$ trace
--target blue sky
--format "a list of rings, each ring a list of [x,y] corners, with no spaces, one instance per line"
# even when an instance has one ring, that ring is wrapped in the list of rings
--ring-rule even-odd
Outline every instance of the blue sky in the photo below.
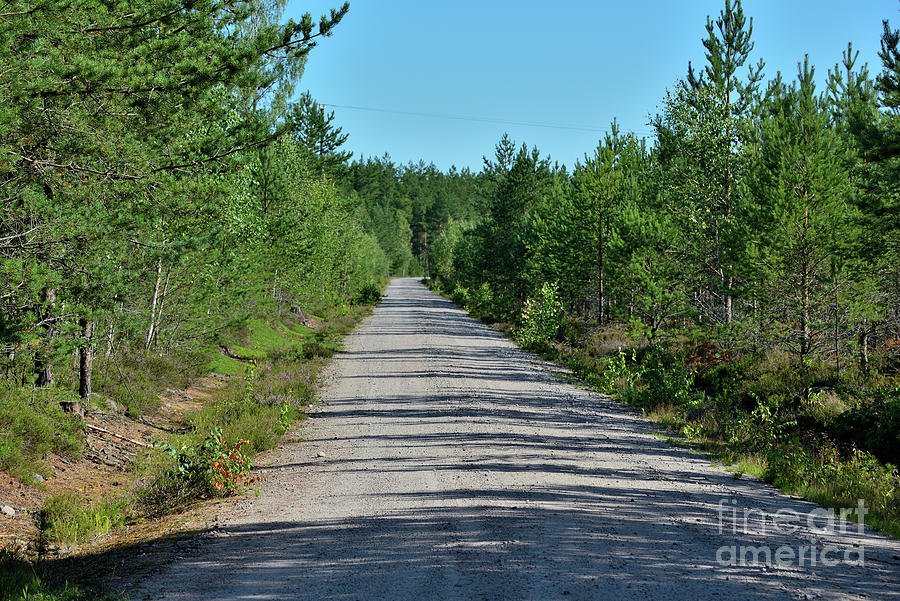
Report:
[[[350,12],[336,30],[313,51],[297,92],[309,89],[317,100],[332,105],[336,123],[351,135],[346,146],[356,157],[389,154],[397,164],[423,159],[445,170],[452,165],[478,170],[504,132],[568,167],[591,151],[614,117],[622,129],[649,136],[648,116],[655,113],[666,91],[685,75],[688,61],[702,66],[706,15],[717,16],[725,0],[542,1],[471,0],[351,0]],[[880,71],[878,53],[883,18],[900,28],[900,0],[744,0],[744,13],[753,17],[754,62],[763,57],[767,79],[780,69],[789,80],[795,75],[797,62],[808,52],[820,83],[851,40],[872,73]],[[316,18],[342,0],[291,0],[286,15],[295,18],[309,11]],[[572,126],[568,128],[538,126],[534,124]]]

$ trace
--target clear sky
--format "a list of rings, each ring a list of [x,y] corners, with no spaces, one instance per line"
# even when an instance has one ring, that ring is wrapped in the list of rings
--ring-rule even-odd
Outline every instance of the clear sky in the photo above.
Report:
[[[425,160],[445,170],[452,165],[478,170],[504,132],[568,166],[592,151],[614,117],[622,129],[650,137],[649,115],[655,114],[665,91],[685,76],[688,60],[699,66],[704,63],[702,43],[707,15],[717,16],[725,0],[540,1],[526,0],[350,0],[350,11],[331,37],[324,39],[312,53],[297,92],[309,89],[317,100],[332,106],[336,123],[351,135],[346,145],[355,157],[389,154],[397,164]],[[753,17],[754,62],[763,57],[767,79],[780,69],[788,80],[796,74],[797,64],[808,53],[821,85],[850,40],[874,74],[880,71],[878,52],[883,18],[900,28],[900,0],[744,0],[744,13]],[[316,18],[343,0],[290,0],[286,16],[296,18],[309,11]]]

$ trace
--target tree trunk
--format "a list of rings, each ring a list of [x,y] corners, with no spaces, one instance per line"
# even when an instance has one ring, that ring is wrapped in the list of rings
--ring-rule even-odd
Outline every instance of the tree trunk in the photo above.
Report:
[[[733,298],[732,294],[733,286],[733,277],[728,277],[726,283],[725,310],[725,322],[729,324],[733,322]]]
[[[79,350],[79,395],[84,401],[86,406],[90,406],[90,398],[92,391],[92,371],[93,349],[93,335],[94,323],[86,318],[82,318],[78,321],[82,329],[82,344]]]
[[[870,328],[867,321],[861,329],[859,337],[860,352],[859,365],[862,372],[866,374],[868,373],[869,365],[868,351],[870,332]]]
[[[734,175],[732,169],[732,150],[730,145],[732,137],[731,122],[732,107],[731,102],[732,80],[728,77],[725,96],[726,112],[726,133],[729,145],[725,159],[726,163],[726,185],[724,215],[725,223],[731,223],[731,205]],[[729,265],[729,274],[726,278],[724,269],[721,265],[724,288],[724,315],[725,323],[730,324],[733,319],[733,300],[732,293],[734,281],[733,275],[734,271],[733,265]],[[717,245],[721,244],[717,223],[716,241]],[[722,259],[720,250],[719,261]],[[733,250],[729,255],[733,257]]]
[[[810,307],[811,261],[809,245],[809,210],[808,205],[804,212],[803,234],[800,245],[800,274],[801,278],[800,285],[801,301],[800,322],[800,354],[801,362],[805,361],[811,349]],[[804,191],[804,201],[807,195]]]
[[[603,251],[601,247],[599,254],[598,285],[598,303],[597,320],[599,325],[604,325],[604,300],[605,298],[604,283]]]
[[[51,387],[55,385],[55,376],[52,362],[52,358],[48,356],[49,348],[54,335],[54,328],[51,321],[47,321],[45,328],[45,340],[36,354],[35,359],[35,368],[36,376],[35,386],[40,388],[45,387]],[[47,308],[42,318],[44,320],[50,320],[56,303],[56,292],[54,288],[47,288],[44,293],[44,301]]]
[[[170,281],[171,271],[171,266],[167,267],[165,281],[160,299],[159,307],[157,311],[153,338],[154,348],[157,348],[161,324]]]
[[[801,361],[805,360],[810,351],[810,341],[811,335],[809,322],[810,315],[809,273],[805,266],[801,278],[801,332],[800,351]]]
[[[713,265],[714,277],[719,278],[719,294],[721,301],[721,318],[724,323],[729,323],[728,315],[729,311],[728,305],[730,298],[726,293],[726,279],[723,265],[722,264],[722,256],[719,226],[719,215],[714,216],[714,242],[715,246],[714,253],[714,267]]]
[[[153,339],[156,320],[156,311],[159,297],[162,275],[162,259],[160,257],[157,264],[157,270],[154,289],[151,306],[150,323],[146,338],[145,349],[149,351]]]
[[[836,377],[839,377],[841,369],[840,360],[839,331],[839,306],[838,291],[837,276],[834,279],[834,333],[833,337],[836,369]]]

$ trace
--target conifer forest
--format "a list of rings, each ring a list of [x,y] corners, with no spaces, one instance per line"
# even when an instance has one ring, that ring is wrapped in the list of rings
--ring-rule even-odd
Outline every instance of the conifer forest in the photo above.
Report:
[[[427,285],[536,353],[569,367],[583,382],[638,408],[681,438],[789,490],[834,507],[865,497],[876,528],[900,536],[900,260],[900,28],[884,20],[878,64],[861,64],[851,43],[836,65],[814,65],[800,55],[795,72],[771,74],[754,46],[752,19],[739,0],[730,1],[706,23],[703,64],[685,64],[684,77],[659,100],[649,139],[622,130],[616,121],[575,166],[562,166],[525,141],[504,136],[484,153],[483,169],[439,169],[428,161],[398,165],[389,157],[356,157],[344,148],[350,132],[301,85],[305,65],[340,32],[348,3],[317,19],[283,20],[283,0],[9,1],[0,4],[0,467],[25,482],[41,472],[50,453],[76,457],[85,452],[77,416],[60,407],[119,405],[132,419],[155,414],[160,393],[214,372],[239,380],[229,408],[192,421],[187,446],[247,438],[258,452],[252,428],[269,427],[279,435],[301,414],[297,383],[262,398],[268,377],[330,354],[332,341],[320,328],[348,329],[379,298],[390,276],[422,276]],[[136,473],[170,483],[192,465],[173,440]],[[193,499],[237,491],[242,481],[227,478],[194,485]],[[159,514],[169,498],[138,503],[144,516]],[[275,350],[260,342],[267,334],[288,341]]]

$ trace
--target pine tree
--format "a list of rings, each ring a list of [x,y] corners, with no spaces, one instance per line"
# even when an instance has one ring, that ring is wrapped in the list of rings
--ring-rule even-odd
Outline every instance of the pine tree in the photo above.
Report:
[[[815,342],[828,339],[820,334],[828,328],[829,285],[834,283],[836,269],[842,262],[840,241],[848,235],[848,209],[851,191],[847,159],[841,157],[847,151],[839,134],[832,125],[827,104],[815,91],[814,72],[807,59],[799,65],[797,81],[789,87],[782,84],[770,94],[772,101],[770,116],[763,125],[761,186],[757,191],[759,197],[767,202],[768,229],[763,232],[763,262],[768,270],[768,296],[773,317],[787,333],[786,342],[804,363],[815,350]]]
[[[585,156],[584,162],[577,165],[573,177],[576,194],[573,200],[581,234],[573,250],[578,249],[577,262],[590,272],[581,276],[592,283],[596,300],[596,319],[602,324],[605,316],[609,316],[609,296],[607,271],[610,237],[622,205],[637,194],[637,181],[643,176],[647,158],[644,145],[630,134],[622,136],[615,120],[609,132],[596,148],[592,156]]]
[[[530,149],[524,143],[513,153],[515,146],[505,135],[495,149],[496,162],[485,159],[485,174],[492,194],[487,198],[487,215],[478,232],[483,238],[487,254],[484,258],[487,280],[504,304],[507,310],[524,301],[530,291],[525,272],[526,265],[525,238],[530,214],[548,193],[553,180],[549,160],[541,157],[537,147]]]
[[[139,285],[146,272],[157,272],[161,256],[147,257],[144,249],[161,249],[171,258],[179,248],[170,242],[202,213],[215,214],[220,208],[213,193],[217,174],[227,173],[242,150],[267,145],[273,137],[271,122],[260,115],[240,109],[239,90],[263,90],[272,80],[267,68],[278,61],[301,62],[320,37],[328,36],[347,11],[347,4],[315,25],[308,14],[298,23],[259,25],[250,34],[245,26],[262,4],[217,1],[189,9],[168,0],[108,3],[51,1],[33,5],[24,1],[7,4],[0,26],[0,70],[8,76],[1,79],[0,194],[4,197],[0,248],[5,288],[17,291],[9,300],[14,325],[7,339],[19,343],[34,332],[34,310],[40,307],[51,312],[40,319],[54,328],[43,330],[56,340],[34,340],[33,349],[57,344],[61,331],[80,332],[65,339],[82,354],[81,392],[89,395],[92,352],[102,322],[110,322],[118,310],[146,287]],[[157,316],[149,301],[144,306],[153,329]],[[46,361],[38,357],[37,372],[43,372]]]
[[[292,110],[289,120],[293,138],[301,147],[305,149],[322,175],[334,175],[339,167],[352,157],[352,152],[339,150],[350,135],[342,132],[341,128],[333,125],[334,117],[334,111],[326,114],[325,106],[317,103],[308,90],[301,97]]]
[[[762,77],[763,61],[750,67],[745,81],[739,77],[738,70],[746,64],[755,44],[751,41],[753,25],[744,15],[740,0],[726,0],[724,8],[715,22],[708,16],[706,25],[707,35],[703,42],[707,64],[699,76],[688,63],[687,86],[695,93],[682,95],[683,99],[692,103],[701,124],[710,116],[714,120],[705,124],[707,143],[711,143],[705,178],[710,180],[703,200],[708,206],[708,214],[704,228],[709,239],[711,255],[708,260],[708,267],[718,282],[713,292],[720,298],[720,319],[728,324],[734,319],[734,297],[741,273],[741,258],[744,254],[746,241],[742,214],[745,202],[742,182],[750,130],[746,120],[757,100],[758,85]]]
[[[876,79],[874,102],[881,110],[862,102],[863,109],[856,112],[862,116],[851,123],[861,161],[858,166],[856,180],[862,189],[858,203],[866,243],[860,246],[858,255],[862,264],[867,266],[877,280],[875,301],[878,307],[876,312],[863,313],[858,335],[861,365],[867,367],[869,338],[875,333],[876,321],[881,320],[886,329],[896,328],[900,320],[900,267],[900,159],[900,30],[894,30],[884,21],[879,56],[882,62],[882,69]]]

